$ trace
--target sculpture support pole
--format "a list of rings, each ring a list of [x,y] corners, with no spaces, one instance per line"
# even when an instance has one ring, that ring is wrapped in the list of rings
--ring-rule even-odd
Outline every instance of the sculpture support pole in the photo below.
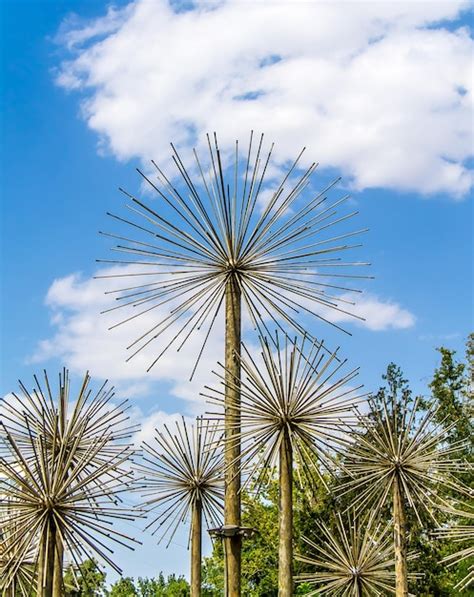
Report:
[[[279,499],[280,503],[279,522],[279,562],[278,575],[279,597],[293,597],[293,505],[292,492],[293,480],[292,457],[292,448],[289,435],[286,426],[284,432],[284,438],[280,445],[279,452],[279,478],[280,492]]]
[[[396,576],[396,597],[408,597],[407,565],[406,554],[406,526],[405,509],[398,476],[395,476],[393,488],[393,507],[394,529],[395,572]]]
[[[191,597],[201,597],[201,570],[202,548],[202,503],[200,499],[196,499],[192,507],[191,536]]]
[[[53,597],[53,581],[54,573],[55,553],[56,533],[55,524],[53,519],[50,515],[41,541],[39,564],[38,571],[38,592],[37,590],[38,597]]]
[[[63,565],[64,551],[63,546],[58,533],[56,531],[56,547],[54,555],[54,563],[53,586],[53,597],[62,597],[63,593]]]
[[[235,278],[232,274],[228,279],[226,286],[225,303],[225,366],[226,370],[225,407],[225,463],[226,467],[225,486],[224,525],[240,528],[241,521],[240,510],[240,441],[239,437],[231,439],[240,433],[240,389],[236,386],[236,380],[240,380],[240,363],[239,359],[241,347],[241,291]],[[226,597],[239,597],[241,593],[240,577],[241,573],[241,534],[235,535],[223,538],[225,558],[225,577]]]

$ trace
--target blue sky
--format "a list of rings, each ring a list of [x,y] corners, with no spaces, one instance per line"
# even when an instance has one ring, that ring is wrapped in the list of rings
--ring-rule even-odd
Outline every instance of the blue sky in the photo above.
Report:
[[[46,367],[52,375],[64,364],[77,376],[87,367],[98,381],[106,376],[134,401],[139,419],[157,424],[168,414],[196,415],[204,406],[192,399],[206,373],[191,387],[180,380],[182,364],[148,377],[142,369],[124,370],[120,350],[99,319],[102,291],[91,279],[98,267],[94,259],[107,256],[108,245],[96,232],[106,225],[105,212],[121,206],[118,185],[140,193],[140,182],[134,169],[152,158],[168,165],[167,142],[175,140],[186,149],[191,142],[201,143],[203,133],[216,128],[224,139],[246,138],[251,127],[263,131],[276,142],[284,161],[307,143],[313,157],[323,165],[321,181],[336,172],[351,191],[362,225],[370,227],[362,253],[371,263],[375,280],[365,283],[365,309],[373,325],[347,325],[351,338],[322,327],[320,332],[332,347],[341,344],[343,353],[361,368],[361,378],[369,389],[376,389],[389,361],[399,363],[416,392],[423,392],[438,360],[434,348],[442,344],[462,351],[467,334],[472,330],[472,199],[469,193],[472,162],[471,98],[473,81],[465,67],[472,59],[466,3],[404,3],[397,11],[387,3],[335,5],[326,11],[320,5],[258,5],[246,33],[249,5],[240,2],[201,4],[178,15],[164,2],[115,3],[115,10],[103,2],[2,2],[2,272],[1,305],[2,395],[15,389],[18,377],[27,383],[34,372]],[[121,562],[128,574],[156,574],[160,569],[186,573],[186,551],[176,547],[165,552],[148,539],[146,553]],[[304,11],[315,9],[322,25],[304,27],[308,19]],[[337,17],[344,8],[347,25],[341,25]],[[228,48],[220,24],[233,24],[226,30]]]

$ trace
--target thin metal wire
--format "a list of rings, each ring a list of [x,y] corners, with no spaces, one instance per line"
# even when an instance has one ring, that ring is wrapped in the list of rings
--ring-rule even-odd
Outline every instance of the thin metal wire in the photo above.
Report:
[[[465,544],[460,549],[443,558],[440,562],[446,563],[448,567],[454,566],[463,561],[474,558],[474,526],[472,524],[459,524],[447,527],[437,529],[434,534],[441,539],[447,539],[457,543]],[[474,584],[474,564],[470,564],[467,573],[453,588],[461,591],[470,587]],[[474,514],[471,512],[455,511],[456,514],[464,518],[474,519]]]
[[[11,543],[15,541],[16,529],[13,527],[6,528],[2,521],[0,521],[0,591],[2,595],[9,595],[10,593],[15,596],[27,597],[31,597],[31,588],[36,585],[37,579],[37,563],[35,559],[36,551],[36,546],[32,545],[28,551],[20,564],[12,574],[10,568],[15,564],[15,560],[11,558]],[[5,517],[8,518],[8,511]]]

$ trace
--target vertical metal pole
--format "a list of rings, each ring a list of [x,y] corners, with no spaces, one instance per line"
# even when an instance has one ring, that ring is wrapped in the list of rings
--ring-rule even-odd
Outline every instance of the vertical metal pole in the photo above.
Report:
[[[63,593],[63,565],[64,551],[63,546],[58,533],[56,531],[56,536],[54,558],[53,590],[53,597],[62,597]]]
[[[197,499],[194,503],[192,507],[191,536],[191,597],[201,597],[201,570],[202,548],[202,503],[200,499]]]
[[[38,589],[37,593],[38,597],[53,597],[54,560],[56,532],[54,522],[50,515],[49,518],[40,547],[40,553],[38,571],[38,581],[37,585]]]
[[[396,597],[408,597],[408,592],[407,568],[406,549],[406,528],[405,509],[400,487],[400,482],[398,476],[395,476],[393,491],[393,506],[394,528],[395,573],[396,575]]]
[[[241,522],[240,471],[240,438],[234,438],[240,431],[240,389],[233,387],[240,378],[240,363],[239,359],[241,347],[241,291],[235,278],[232,274],[226,283],[225,306],[225,365],[226,369],[225,410],[225,462],[226,466],[225,487],[224,524],[240,527]],[[241,538],[240,533],[230,537],[224,537],[225,569],[225,577],[226,597],[239,597],[241,593]]]
[[[284,434],[284,439],[281,443],[279,451],[279,480],[280,484],[279,493],[280,508],[279,517],[279,562],[278,575],[279,597],[293,597],[293,505],[292,492],[293,480],[292,457],[292,449],[288,431],[285,427]]]

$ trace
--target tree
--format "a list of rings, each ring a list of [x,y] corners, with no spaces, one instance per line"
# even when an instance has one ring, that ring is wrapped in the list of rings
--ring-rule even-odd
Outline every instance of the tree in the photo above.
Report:
[[[139,578],[137,582],[140,597],[189,597],[190,593],[190,585],[183,576],[170,575],[165,579],[164,575],[161,572],[158,577],[153,579],[145,578]]]
[[[108,597],[190,597],[190,586],[183,576],[176,577],[173,573],[166,578],[161,572],[156,578],[145,578],[139,577],[136,583],[133,578],[129,577],[122,578],[112,585],[110,592],[107,593]]]
[[[456,420],[456,424],[449,434],[449,442],[464,441],[457,455],[471,463],[474,459],[474,404],[473,400],[474,384],[474,334],[470,333],[466,345],[466,363],[456,359],[456,351],[443,347],[437,349],[441,356],[440,364],[435,371],[430,385],[431,396],[427,401],[427,405],[435,405],[438,409],[438,420],[442,425],[444,421]],[[460,511],[458,519],[446,515],[442,527],[435,532],[435,536],[445,539],[433,546],[441,563],[440,579],[444,581],[443,585],[450,588],[452,596],[474,582],[474,567],[468,563],[474,554],[472,546],[472,513]],[[474,478],[473,469],[462,477],[466,485],[471,486]]]
[[[103,594],[105,589],[106,573],[100,570],[96,561],[92,559],[88,559],[82,562],[76,570],[71,565],[67,568],[64,574],[64,585],[65,597],[95,597]]]
[[[129,577],[121,577],[117,582],[113,584],[109,593],[108,594],[109,597],[138,597],[139,594],[134,584],[133,578]]]
[[[466,351],[467,362],[463,363],[455,359],[456,351],[443,347],[437,349],[441,356],[441,361],[434,373],[433,378],[429,385],[431,392],[431,397],[426,401],[426,405],[436,405],[437,409],[436,421],[440,422],[453,420],[457,423],[451,430],[449,436],[449,442],[455,442],[463,439],[465,443],[461,451],[467,456],[472,458],[474,447],[474,404],[473,400],[474,376],[474,334],[470,334],[467,344]]]

